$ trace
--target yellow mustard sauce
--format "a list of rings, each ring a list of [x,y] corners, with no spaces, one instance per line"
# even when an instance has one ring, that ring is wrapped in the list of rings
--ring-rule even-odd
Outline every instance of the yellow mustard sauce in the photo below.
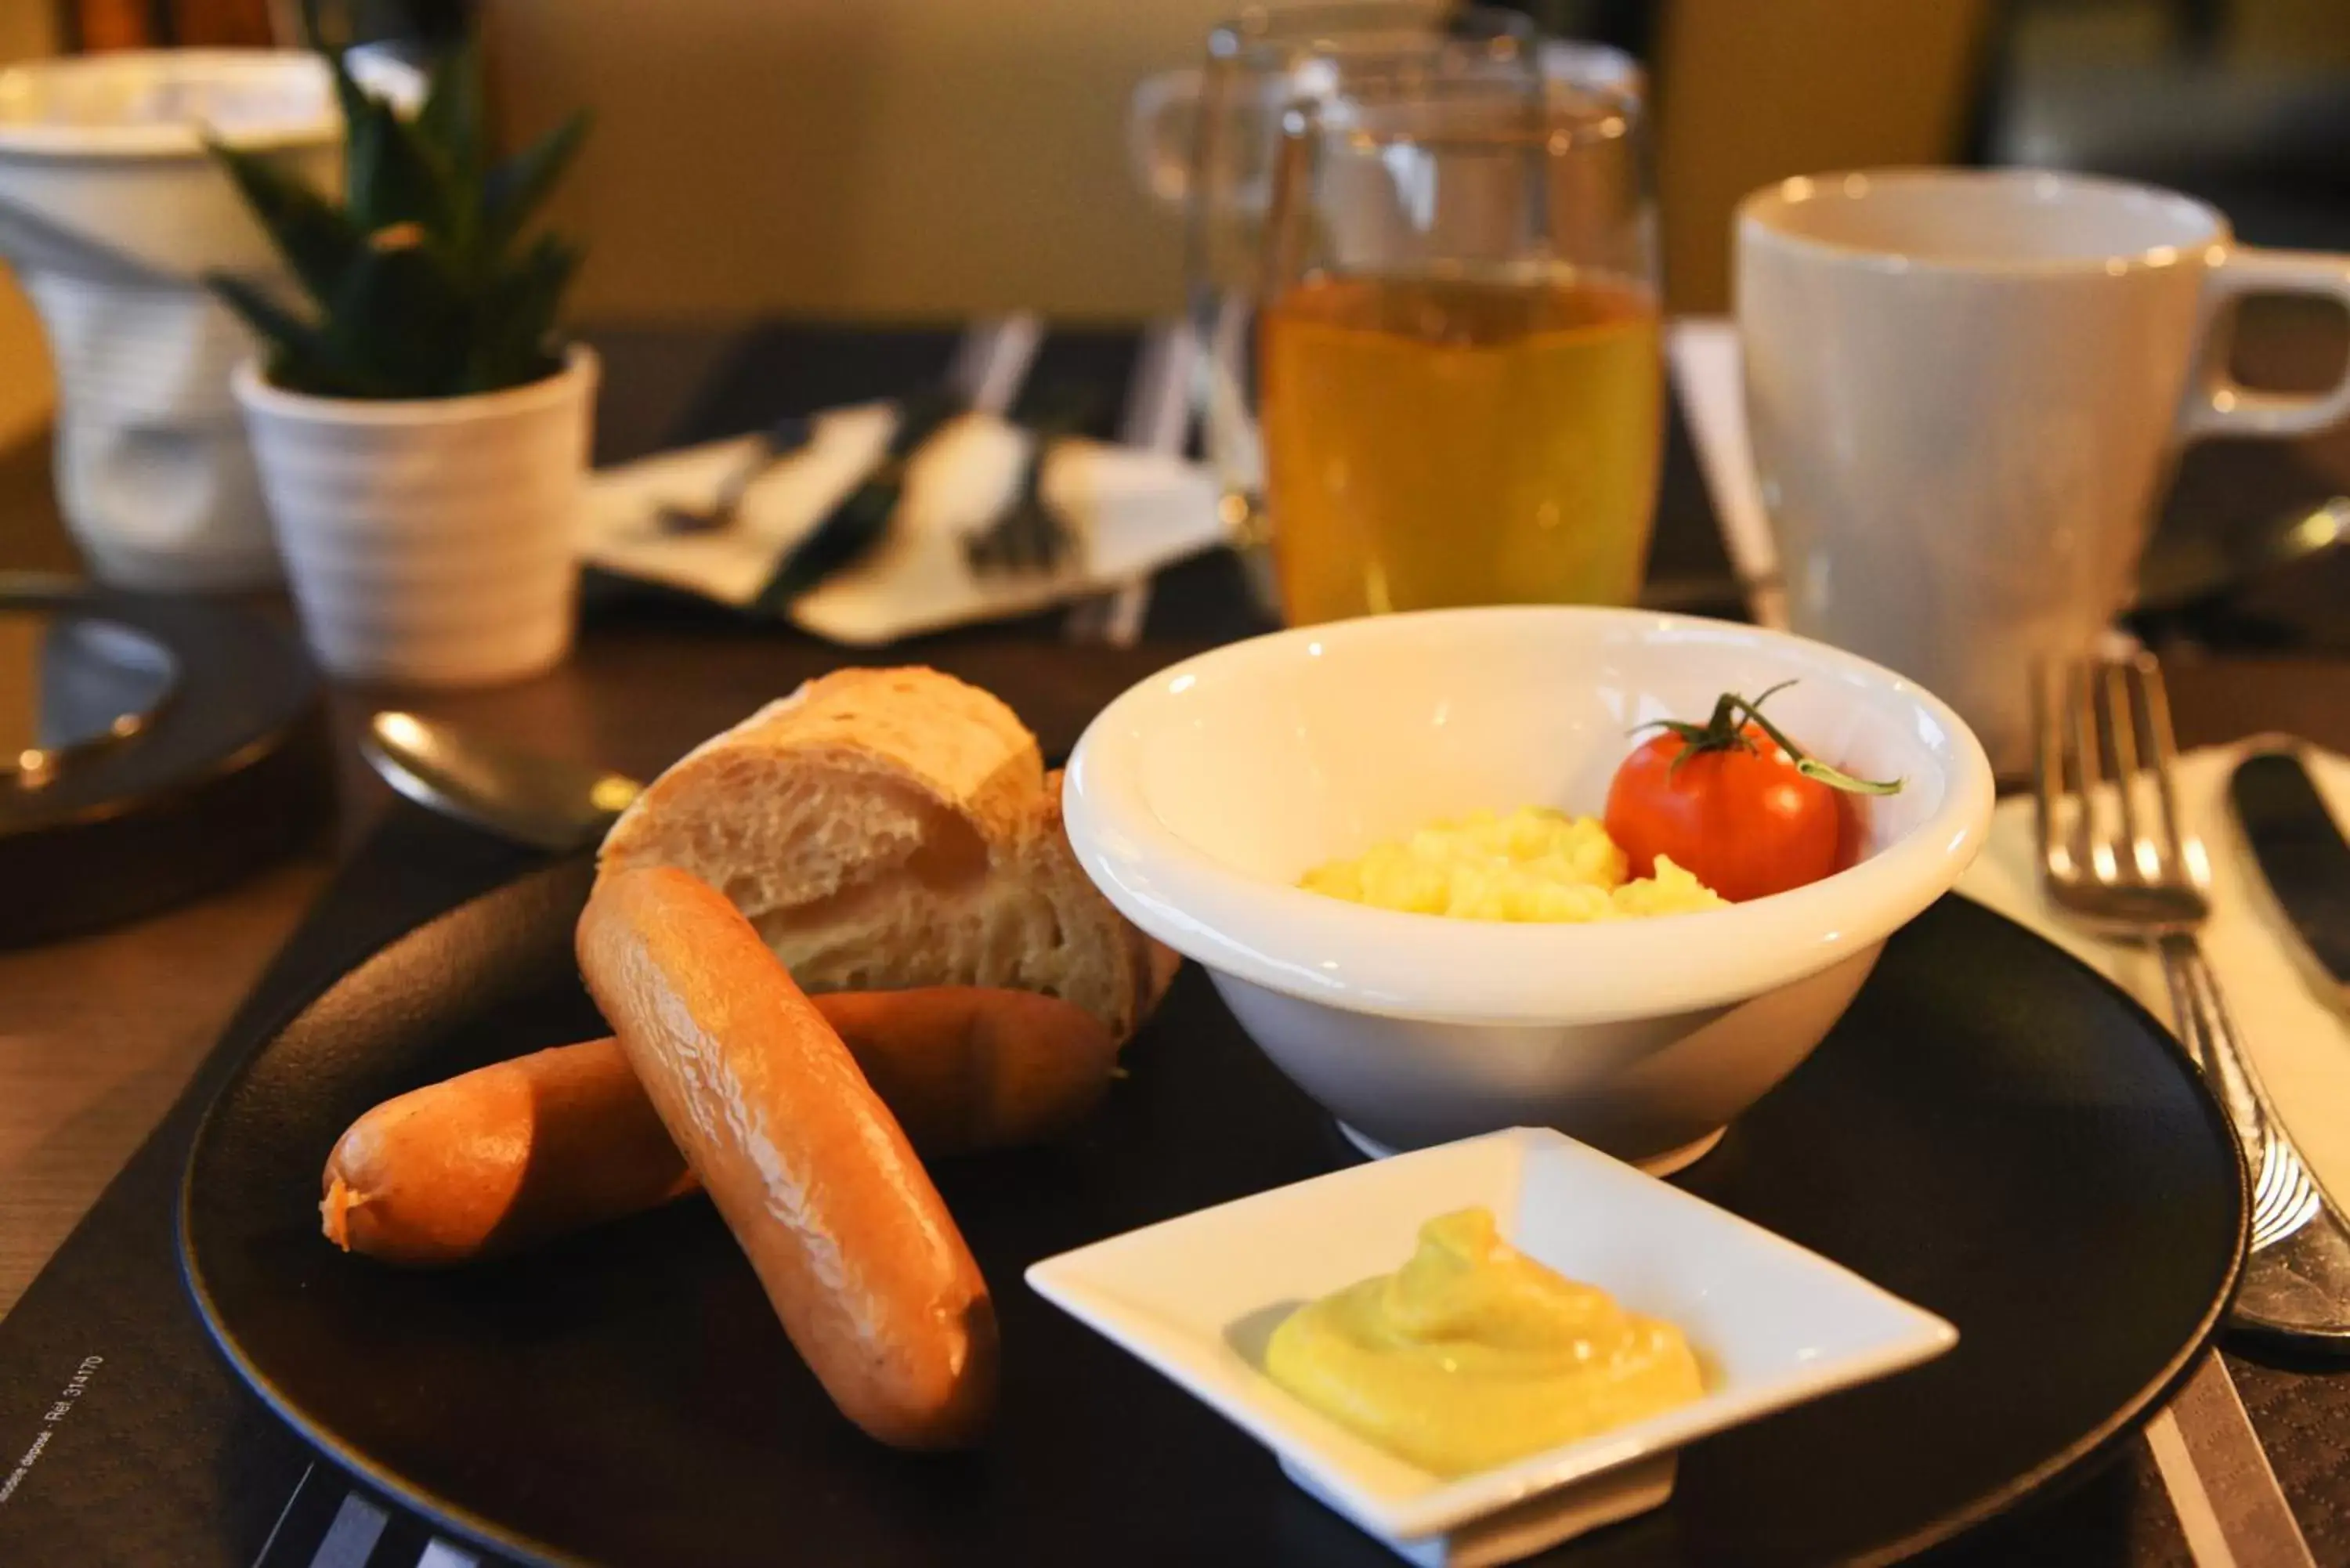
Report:
[[[1703,1390],[1696,1357],[1679,1328],[1625,1312],[1605,1291],[1565,1278],[1503,1241],[1491,1211],[1478,1207],[1438,1217],[1421,1227],[1417,1252],[1395,1273],[1368,1279],[1300,1308],[1277,1326],[1267,1347],[1265,1370],[1277,1385],[1327,1417],[1413,1464],[1442,1477],[1468,1474],[1584,1438],[1697,1399]]]

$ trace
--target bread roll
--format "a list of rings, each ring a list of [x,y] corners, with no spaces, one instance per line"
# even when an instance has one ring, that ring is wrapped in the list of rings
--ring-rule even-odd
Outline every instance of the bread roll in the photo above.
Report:
[[[807,992],[958,985],[1014,989],[1063,998],[1094,1014],[1122,1042],[1153,1005],[1176,961],[1124,920],[1079,868],[1060,822],[1058,774],[1047,775],[1033,734],[993,695],[929,669],[844,670],[815,680],[692,751],[652,783],[612,828],[599,857],[603,874],[658,865],[682,868],[722,890]]]

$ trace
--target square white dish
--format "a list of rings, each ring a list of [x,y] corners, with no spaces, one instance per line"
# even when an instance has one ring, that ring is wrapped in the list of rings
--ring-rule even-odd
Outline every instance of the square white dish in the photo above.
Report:
[[[1165,1221],[1037,1262],[1025,1273],[1032,1288],[1193,1394],[1273,1450],[1293,1480],[1415,1562],[1467,1565],[1507,1561],[1662,1502],[1671,1490],[1673,1456],[1682,1445],[1714,1431],[1932,1358],[1957,1342],[1952,1325],[1804,1249],[1553,1130],[1516,1128],[1365,1164]],[[1492,1469],[1447,1480],[1388,1454],[1291,1397],[1259,1370],[1264,1339],[1294,1306],[1403,1263],[1425,1220],[1477,1204],[1491,1209],[1512,1244],[1565,1276],[1601,1286],[1629,1309],[1679,1324],[1699,1355],[1707,1392],[1690,1405]]]

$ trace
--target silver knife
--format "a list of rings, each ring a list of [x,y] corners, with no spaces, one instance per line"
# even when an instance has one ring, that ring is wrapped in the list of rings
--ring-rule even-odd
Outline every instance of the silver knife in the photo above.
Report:
[[[2254,751],[2236,765],[2229,783],[2231,805],[2251,851],[2278,904],[2314,960],[2332,980],[2339,1001],[2350,1005],[2350,846],[2298,755],[2291,749],[2270,747]]]

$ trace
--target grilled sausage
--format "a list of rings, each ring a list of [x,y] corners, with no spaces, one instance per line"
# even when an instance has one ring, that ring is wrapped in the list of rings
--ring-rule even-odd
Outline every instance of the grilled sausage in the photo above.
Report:
[[[576,944],[583,975],[656,1111],[754,1266],[791,1340],[844,1414],[879,1441],[915,1449],[959,1446],[974,1438],[993,1406],[997,1344],[992,1301],[968,1248],[895,1118],[867,1082],[841,1039],[723,894],[672,867],[612,872],[600,878],[580,919]]]
[[[700,1188],[645,1096],[617,1040],[606,1037],[492,1064],[391,1098],[360,1116],[337,1143],[323,1171],[321,1213],[326,1236],[344,1249],[408,1266],[445,1266],[512,1251],[656,1206]],[[1052,1137],[1079,1121],[1103,1096],[1118,1055],[1106,1026],[1081,1007],[1035,993],[972,987],[936,987],[897,992],[832,993],[813,998],[918,1150],[928,1157],[1014,1147]]]

